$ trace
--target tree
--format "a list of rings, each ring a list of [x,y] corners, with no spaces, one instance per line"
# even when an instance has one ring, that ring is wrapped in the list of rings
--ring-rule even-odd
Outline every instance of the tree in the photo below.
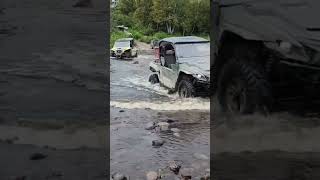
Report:
[[[210,15],[210,0],[120,0],[117,8],[113,9],[112,14],[112,24],[125,25],[130,27],[134,27],[141,31],[145,34],[151,33],[157,31],[163,31],[172,34],[179,32],[184,35],[188,35],[205,33],[209,33]]]
[[[131,15],[135,12],[136,8],[136,1],[138,0],[120,0],[116,8],[118,10],[124,15]]]
[[[178,21],[176,12],[177,8],[177,2],[174,0],[153,0],[152,13],[153,21],[157,24],[157,28],[159,28],[159,26],[164,26],[167,32],[167,33],[171,34],[175,32],[174,31],[176,25]]]
[[[152,20],[152,16],[150,14],[151,10],[152,12],[153,1],[149,0],[140,0],[136,2],[137,4],[136,3],[137,8],[135,12],[134,11],[134,16],[137,21],[142,25],[144,26],[151,27],[153,22]]]

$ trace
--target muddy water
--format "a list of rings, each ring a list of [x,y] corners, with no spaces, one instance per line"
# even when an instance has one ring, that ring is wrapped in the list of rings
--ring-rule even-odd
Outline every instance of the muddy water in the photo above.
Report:
[[[225,152],[257,151],[274,150],[278,150],[292,152],[320,152],[320,146],[316,142],[320,135],[319,131],[320,127],[320,123],[319,108],[318,109],[313,108],[305,109],[305,106],[300,106],[300,110],[296,110],[291,108],[296,102],[291,101],[291,106],[283,106],[281,107],[287,111],[282,111],[274,112],[268,115],[263,115],[259,114],[238,116],[226,116],[222,114],[217,105],[215,105],[213,110],[215,115],[214,117],[212,133],[212,141],[214,141],[216,145],[214,149],[216,153]],[[213,104],[217,104],[215,100]],[[315,106],[319,107],[319,103]]]
[[[52,0],[48,1],[36,0],[0,0],[0,121],[0,179],[78,179],[106,179],[105,143],[106,131],[106,78],[109,74],[106,70],[105,46],[107,31],[107,13],[106,0],[92,0],[94,8],[74,8],[73,5],[77,0]],[[42,153],[48,156],[37,163],[28,159],[34,153]]]
[[[219,179],[241,180],[254,179],[266,180],[273,179],[303,179],[314,180],[319,179],[320,146],[318,142],[319,136],[320,121],[319,114],[315,113],[314,109],[304,109],[304,106],[300,106],[300,110],[293,112],[292,106],[292,102],[289,106],[282,106],[287,111],[275,112],[267,116],[256,114],[248,116],[228,116],[222,115],[216,105],[213,110],[214,115],[213,127],[211,130],[211,142],[215,142],[212,148],[212,153],[214,174],[214,178]]]
[[[151,170],[156,171],[162,168],[168,179],[173,178],[173,174],[168,172],[169,161],[175,160],[182,163],[182,167],[190,167],[194,168],[193,177],[199,177],[205,174],[206,168],[209,168],[209,159],[199,159],[196,154],[200,154],[205,157],[209,158],[209,149],[210,131],[209,127],[210,121],[209,113],[210,103],[209,99],[181,99],[175,94],[169,94],[167,89],[158,85],[151,85],[148,81],[148,77],[150,73],[148,63],[153,60],[154,56],[150,55],[141,55],[136,59],[129,61],[111,60],[111,100],[110,104],[111,108],[111,120],[110,124],[111,144],[110,148],[111,154],[111,173],[118,172],[129,175],[131,179],[141,179],[145,178],[145,173]],[[169,119],[172,120],[171,126],[180,129],[179,135],[175,134],[171,131],[165,131],[145,130],[145,125],[150,122],[165,122]],[[152,140],[160,139],[165,140],[165,144],[159,148],[152,147]],[[133,64],[134,61],[138,61],[138,64]],[[121,110],[125,112],[118,112]]]

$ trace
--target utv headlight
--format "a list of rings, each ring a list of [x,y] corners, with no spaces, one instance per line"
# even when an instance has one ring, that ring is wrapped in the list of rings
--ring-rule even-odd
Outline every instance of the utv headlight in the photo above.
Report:
[[[207,81],[207,79],[204,75],[198,74],[194,74],[193,76],[199,80],[202,81]]]

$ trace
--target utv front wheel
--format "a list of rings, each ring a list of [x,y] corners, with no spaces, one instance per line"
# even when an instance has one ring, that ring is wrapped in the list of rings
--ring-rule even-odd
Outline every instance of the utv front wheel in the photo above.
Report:
[[[149,81],[152,85],[153,84],[159,83],[158,75],[156,74],[151,74],[149,77]]]
[[[189,81],[184,79],[182,80],[181,80],[178,86],[178,90],[179,96],[183,98],[187,98],[194,97],[195,94],[195,90],[193,84]]]
[[[223,111],[231,113],[238,113],[245,114],[252,113],[258,111],[264,111],[269,109],[272,99],[270,86],[264,75],[260,69],[257,65],[251,64],[245,61],[230,60],[227,64],[224,65],[219,77],[218,84],[218,92],[217,90],[218,99]]]

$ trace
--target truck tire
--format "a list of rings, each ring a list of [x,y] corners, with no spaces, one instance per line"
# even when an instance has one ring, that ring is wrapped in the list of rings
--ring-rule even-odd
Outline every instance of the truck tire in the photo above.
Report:
[[[159,79],[157,74],[151,74],[149,77],[149,81],[152,85],[153,84],[159,83]]]
[[[248,62],[243,60],[238,60],[232,59],[224,65],[218,79],[218,87],[217,91],[218,99],[223,111],[234,114],[240,113],[241,114],[248,114],[253,113],[259,111],[269,111],[270,106],[272,101],[271,91],[271,87],[269,83],[266,79],[264,74],[259,66]]]
[[[193,85],[190,81],[186,79],[182,79],[179,83],[178,88],[178,92],[179,96],[183,98],[187,98],[194,97],[195,95],[195,89]]]

